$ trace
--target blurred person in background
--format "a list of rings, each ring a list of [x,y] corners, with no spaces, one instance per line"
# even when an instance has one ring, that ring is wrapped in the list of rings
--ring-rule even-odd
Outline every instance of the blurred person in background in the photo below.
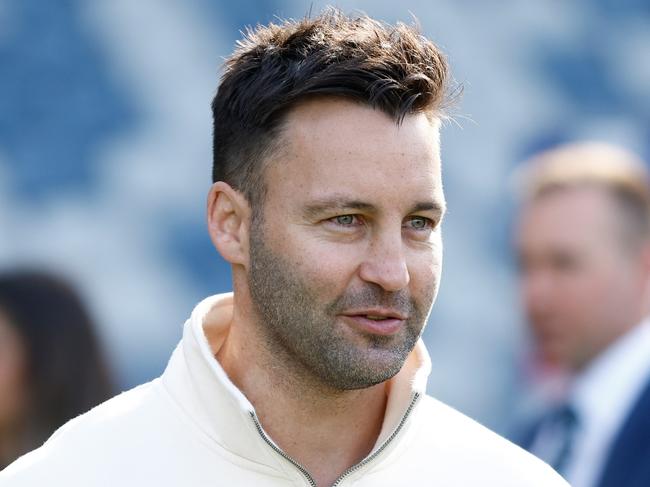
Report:
[[[68,487],[113,486],[227,486],[346,485],[364,486],[429,485],[478,485],[503,487],[567,485],[548,465],[425,393],[431,363],[421,335],[437,293],[442,263],[441,223],[445,208],[441,176],[439,130],[448,87],[447,62],[436,46],[412,26],[383,24],[364,15],[350,17],[330,8],[320,15],[251,29],[228,61],[212,106],[214,119],[214,183],[208,197],[208,231],[217,250],[231,264],[234,293],[212,296],[199,303],[185,325],[183,337],[162,377],[121,395],[73,421],[38,450],[22,457],[0,474],[4,486],[59,485]]]
[[[645,165],[636,155],[616,146],[590,142],[565,145],[539,154],[522,167],[519,179],[523,200],[516,237],[521,279],[521,293],[539,363],[542,367],[555,370],[564,377],[562,390],[546,413],[531,424],[518,439],[521,444],[556,468],[575,487],[647,487],[650,483],[650,350],[649,288],[650,274],[650,187]]]
[[[104,362],[89,313],[72,287],[61,278],[45,272],[19,270],[0,274],[0,470],[22,454],[39,446],[59,427],[72,418],[85,412],[111,396],[113,392],[107,367]]]

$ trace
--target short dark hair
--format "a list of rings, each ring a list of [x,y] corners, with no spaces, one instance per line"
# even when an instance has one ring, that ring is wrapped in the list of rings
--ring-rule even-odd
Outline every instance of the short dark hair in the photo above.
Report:
[[[258,203],[263,201],[264,188],[262,163],[276,147],[287,112],[299,102],[309,98],[327,96],[345,98],[365,104],[382,111],[399,123],[408,114],[423,112],[433,117],[442,117],[447,88],[448,69],[445,57],[431,41],[422,36],[417,28],[400,23],[391,26],[364,15],[350,17],[333,8],[329,8],[318,16],[298,21],[290,21],[249,29],[235,51],[225,62],[225,71],[212,105],[214,122],[213,143],[213,182],[224,181],[245,195],[255,212]]]

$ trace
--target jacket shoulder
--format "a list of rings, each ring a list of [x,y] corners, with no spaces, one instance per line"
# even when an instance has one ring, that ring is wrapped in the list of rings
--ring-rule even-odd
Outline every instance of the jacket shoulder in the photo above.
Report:
[[[648,412],[650,408],[650,379],[648,378],[644,389],[633,405],[620,430],[615,437],[610,448],[610,453],[603,468],[599,485],[620,485],[633,486],[650,485],[650,464],[648,460],[650,453],[650,416]]]
[[[416,410],[411,429],[414,455],[425,465],[432,465],[432,458],[440,460],[434,467],[442,477],[447,477],[455,481],[454,485],[493,485],[503,487],[527,486],[564,487],[569,485],[554,470],[543,462],[514,444],[456,410],[429,396],[425,396]]]
[[[127,462],[132,447],[158,429],[161,420],[169,418],[167,405],[160,389],[159,378],[114,397],[64,424],[39,448],[19,458],[0,473],[0,484],[4,487],[19,487],[43,484],[52,485],[65,479],[63,484],[73,487],[84,485],[96,485],[98,482],[91,482],[90,476],[106,470],[111,465]]]

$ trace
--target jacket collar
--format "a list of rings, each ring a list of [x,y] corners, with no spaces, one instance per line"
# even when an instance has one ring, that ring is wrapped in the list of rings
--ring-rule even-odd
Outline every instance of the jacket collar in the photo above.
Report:
[[[209,335],[217,349],[226,337],[231,322],[233,310],[233,293],[210,296],[198,304],[185,324],[182,340],[174,352],[162,377],[162,382],[176,404],[180,406],[195,425],[213,440],[230,452],[258,463],[282,467],[286,463],[265,444],[253,421],[254,407],[244,395],[231,381],[214,356],[205,334]],[[398,374],[386,382],[387,406],[382,428],[375,447],[381,445],[396,428],[410,404],[415,393],[425,394],[427,379],[431,369],[430,359],[422,341],[420,339]],[[209,330],[205,330],[206,316],[210,312]]]

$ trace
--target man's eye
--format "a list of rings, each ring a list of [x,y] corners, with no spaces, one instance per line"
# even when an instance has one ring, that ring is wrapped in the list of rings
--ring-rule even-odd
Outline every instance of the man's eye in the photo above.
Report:
[[[427,217],[416,216],[409,219],[407,225],[414,229],[418,230],[433,229],[433,221]]]
[[[335,217],[334,220],[337,224],[344,226],[349,226],[353,225],[357,223],[357,218],[353,215],[342,215]]]

